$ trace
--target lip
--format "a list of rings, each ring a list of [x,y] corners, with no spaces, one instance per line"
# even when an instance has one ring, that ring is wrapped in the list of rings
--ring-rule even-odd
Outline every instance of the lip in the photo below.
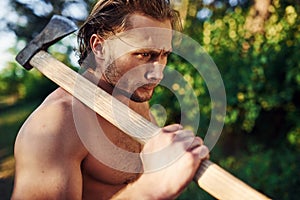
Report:
[[[154,90],[154,87],[141,87],[142,89],[152,91],[150,90]]]
[[[154,89],[157,85],[158,84],[151,83],[150,84],[146,84],[140,87],[141,88],[148,90],[154,90]]]

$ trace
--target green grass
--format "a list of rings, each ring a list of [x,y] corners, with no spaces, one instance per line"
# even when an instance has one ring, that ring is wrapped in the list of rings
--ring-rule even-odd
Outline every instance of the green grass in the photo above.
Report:
[[[26,119],[35,108],[39,105],[40,101],[33,101],[31,102],[27,102],[20,104],[15,105],[7,108],[2,108],[0,111],[0,195],[1,199],[5,200],[6,199],[10,199],[13,184],[14,170],[14,159],[13,155],[14,143],[15,139],[20,128]]]

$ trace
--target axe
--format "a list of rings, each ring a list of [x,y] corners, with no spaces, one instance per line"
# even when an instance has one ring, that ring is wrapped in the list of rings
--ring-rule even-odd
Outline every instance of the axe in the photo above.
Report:
[[[48,47],[67,35],[77,30],[77,26],[70,20],[61,16],[54,15],[42,32],[37,36],[17,55],[16,60],[29,71],[33,66],[43,74],[83,103],[84,104],[124,132],[143,144],[155,133],[159,132],[160,128],[147,120],[103,90],[50,55],[46,51]],[[216,164],[208,160],[204,160],[201,164],[194,178],[198,185],[217,199],[228,200],[238,200],[242,199],[257,200],[261,200],[270,199],[227,172]],[[118,119],[127,119],[129,115],[131,120],[116,121],[114,113],[118,113]],[[76,93],[74,89],[76,87]]]

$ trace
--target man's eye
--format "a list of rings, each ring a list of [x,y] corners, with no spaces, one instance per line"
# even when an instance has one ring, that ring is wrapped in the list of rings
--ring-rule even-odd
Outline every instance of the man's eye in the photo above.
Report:
[[[141,53],[141,56],[145,57],[149,57],[151,55],[148,53]]]
[[[151,54],[149,53],[142,52],[144,53],[137,53],[137,57],[140,59],[147,59],[151,57]]]

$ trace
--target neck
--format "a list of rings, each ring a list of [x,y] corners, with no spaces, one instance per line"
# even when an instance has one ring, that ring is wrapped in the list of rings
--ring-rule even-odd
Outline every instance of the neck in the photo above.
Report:
[[[91,70],[86,70],[82,75],[93,83],[98,86],[105,91],[110,94],[112,94],[114,87],[110,84],[109,83],[104,76],[98,76],[95,71]]]

